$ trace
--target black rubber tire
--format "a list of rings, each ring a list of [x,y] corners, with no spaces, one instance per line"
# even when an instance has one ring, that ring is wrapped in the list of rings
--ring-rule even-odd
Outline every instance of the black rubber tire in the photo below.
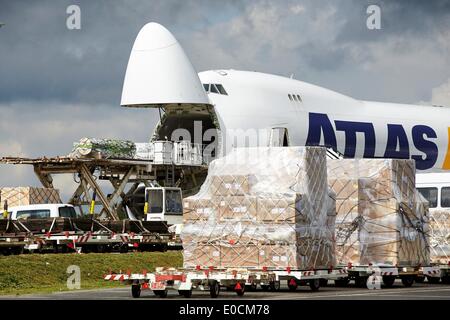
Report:
[[[358,287],[362,288],[367,287],[367,283],[368,277],[362,276],[356,276],[355,279],[355,286]]]
[[[407,287],[411,287],[414,283],[414,278],[416,277],[412,276],[403,276],[405,277],[401,277],[401,280],[404,286]]]
[[[388,288],[390,288],[394,285],[396,278],[395,276],[382,276],[384,286]]]
[[[210,290],[210,297],[213,298],[217,298],[219,296],[220,292],[220,287],[219,283],[215,280],[210,280],[209,284]]]
[[[246,285],[242,284],[240,285],[241,289],[234,289],[234,290],[238,296],[242,297],[245,293],[245,286]]]
[[[133,299],[134,298],[139,298],[141,294],[141,285],[139,284],[133,284],[131,287],[131,291]]]
[[[312,291],[314,292],[319,290],[320,286],[320,279],[314,279],[309,281],[309,285]]]
[[[192,296],[192,290],[179,290],[178,293],[179,291],[179,295],[183,296],[185,298],[191,298]]]
[[[425,277],[423,276],[416,276],[415,281],[417,283],[423,283],[425,281]]]
[[[269,288],[270,290],[275,292],[280,290],[281,286],[280,281],[272,281],[271,283],[270,281]]]
[[[427,281],[431,284],[438,284],[440,282],[440,278],[438,277],[427,277]]]
[[[338,287],[347,287],[350,281],[351,280],[347,277],[348,278],[343,278],[334,280],[335,286]]]
[[[328,284],[328,279],[319,279],[320,285],[322,287],[326,287]]]

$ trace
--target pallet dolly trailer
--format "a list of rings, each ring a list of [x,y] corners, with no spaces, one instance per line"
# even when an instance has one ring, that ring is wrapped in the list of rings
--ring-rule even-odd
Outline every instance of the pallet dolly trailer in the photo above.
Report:
[[[441,280],[443,284],[450,284],[450,260],[447,264],[438,264],[419,268],[419,275],[416,281],[423,282],[426,278],[428,282],[432,284],[438,284]]]
[[[239,296],[243,296],[247,288],[254,291],[259,285],[263,290],[270,291],[276,291],[280,290],[281,281],[286,281],[290,291],[295,291],[299,285],[308,284],[313,292],[319,290],[320,284],[322,280],[335,280],[347,277],[346,270],[340,269],[318,270],[292,270],[288,268],[281,270],[236,268],[218,269],[212,267],[206,268],[196,267],[195,269],[157,268],[155,272],[149,274],[145,269],[142,273],[134,274],[130,272],[104,275],[104,279],[110,281],[121,281],[131,286],[131,293],[133,298],[139,298],[143,289],[152,290],[155,295],[162,298],[166,298],[169,290],[177,290],[179,294],[187,298],[191,297],[193,290],[205,291],[209,291],[211,298],[216,298],[220,295],[221,288],[225,288],[229,291],[233,291]]]
[[[347,271],[348,277],[336,280],[334,284],[338,287],[346,287],[352,279],[357,287],[367,287],[367,282],[370,276],[378,276],[385,287],[389,288],[393,286],[396,279],[401,279],[402,283],[405,287],[411,287],[419,275],[420,273],[420,266],[408,267],[401,267],[389,265],[363,265],[353,266],[352,263],[343,268]]]
[[[146,233],[138,234],[134,233],[94,232],[79,232],[67,231],[60,233],[50,233],[39,235],[33,235],[24,245],[24,249],[31,252],[36,251],[41,251],[46,248],[53,249],[54,252],[64,252],[71,250],[82,252],[104,252],[117,251],[124,254],[130,250],[143,250],[151,248],[159,248],[164,251],[168,246],[173,236],[169,234],[160,234]]]

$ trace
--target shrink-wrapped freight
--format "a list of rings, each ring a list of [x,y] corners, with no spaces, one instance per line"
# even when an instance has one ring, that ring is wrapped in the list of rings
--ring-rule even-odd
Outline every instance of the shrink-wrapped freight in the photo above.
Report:
[[[380,264],[400,265],[409,266],[427,264],[429,259],[428,224],[428,210],[426,204],[415,188],[415,169],[413,160],[363,159],[354,160],[346,159],[328,160],[328,177],[330,186],[336,194],[336,255],[338,264],[343,265],[350,263],[357,265]]]
[[[430,212],[430,248],[431,262],[437,264],[446,264],[450,263],[450,210],[436,209]]]
[[[334,234],[335,204],[334,193],[328,189],[326,171],[326,155],[324,149],[312,147],[248,148],[236,149],[226,156],[210,163],[208,175],[198,194],[184,200],[184,226],[181,234],[184,250],[184,267],[206,266],[223,267],[284,268],[289,267],[293,269],[326,268],[334,264]]]

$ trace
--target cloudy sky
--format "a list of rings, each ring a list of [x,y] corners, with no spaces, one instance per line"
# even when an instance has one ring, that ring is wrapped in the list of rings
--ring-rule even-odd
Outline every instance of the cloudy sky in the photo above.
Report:
[[[164,0],[160,1],[144,0],[60,0],[26,1],[0,0],[0,21],[6,24],[0,31],[0,155],[36,156],[66,154],[70,151],[73,142],[84,136],[120,138],[147,141],[156,121],[156,113],[151,110],[119,108],[122,83],[131,47],[140,28],[147,22],[156,21],[166,26],[178,39],[198,71],[220,68],[229,68],[260,71],[289,76],[326,87],[361,99],[411,103],[431,103],[450,106],[450,1],[378,1],[354,0],[262,1]],[[4,167],[0,168],[0,185],[38,185],[30,167]],[[77,3],[81,10],[81,30],[70,30],[66,28],[67,6]],[[366,10],[371,3],[381,7],[381,30],[369,30],[366,26],[367,15]]]

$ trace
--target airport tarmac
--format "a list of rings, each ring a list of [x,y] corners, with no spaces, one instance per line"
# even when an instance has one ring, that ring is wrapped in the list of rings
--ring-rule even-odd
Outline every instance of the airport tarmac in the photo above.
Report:
[[[274,292],[266,292],[259,290],[245,293],[244,297],[239,297],[233,292],[223,290],[220,294],[219,299],[253,299],[262,300],[266,299],[283,300],[385,300],[450,300],[450,286],[442,284],[415,283],[412,288],[404,288],[400,282],[396,282],[393,288],[377,290],[372,290],[350,286],[346,288],[337,288],[332,285],[320,288],[317,292],[310,291],[309,286],[299,287],[296,292],[291,292],[286,288],[282,287],[280,291]],[[89,290],[80,290],[54,293],[50,294],[39,294],[15,296],[2,296],[0,299],[65,300],[123,300],[132,299],[129,285],[120,288]],[[162,298],[157,297],[149,290],[144,290],[138,300],[159,300]],[[208,292],[194,291],[191,299],[211,299]],[[169,291],[167,299],[186,299],[179,296],[177,291]]]

